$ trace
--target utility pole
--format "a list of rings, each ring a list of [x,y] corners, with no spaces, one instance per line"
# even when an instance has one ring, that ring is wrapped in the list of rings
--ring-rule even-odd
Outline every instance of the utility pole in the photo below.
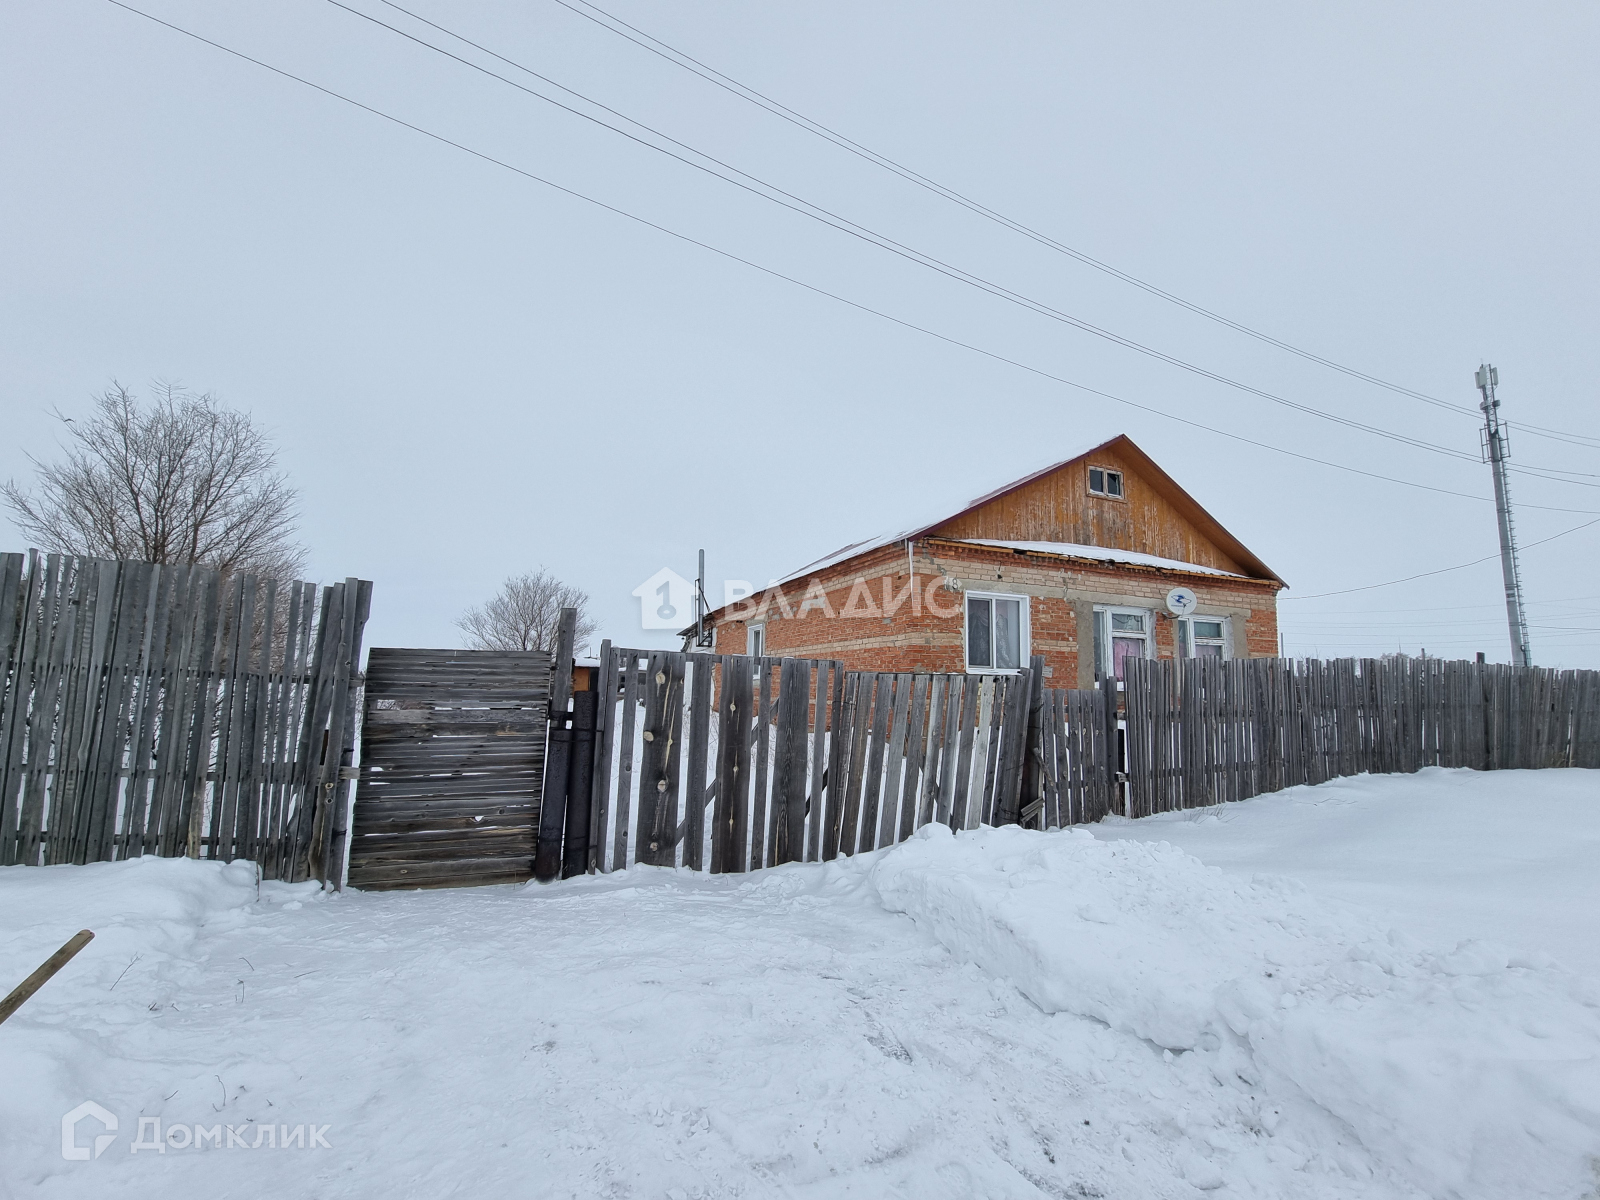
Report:
[[[1475,374],[1475,381],[1482,397],[1480,407],[1484,414],[1483,453],[1492,470],[1497,511],[1502,567],[1510,634],[1513,665],[1533,666],[1525,616],[1506,465],[1509,454],[1507,431],[1500,418],[1496,389],[1498,381],[1497,368],[1483,363]]]

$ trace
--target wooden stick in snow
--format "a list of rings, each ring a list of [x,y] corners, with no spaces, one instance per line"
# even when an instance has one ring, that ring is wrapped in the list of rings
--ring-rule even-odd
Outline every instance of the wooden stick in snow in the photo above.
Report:
[[[0,1024],[7,1019],[96,936],[90,930],[82,930],[76,934],[0,1002]]]

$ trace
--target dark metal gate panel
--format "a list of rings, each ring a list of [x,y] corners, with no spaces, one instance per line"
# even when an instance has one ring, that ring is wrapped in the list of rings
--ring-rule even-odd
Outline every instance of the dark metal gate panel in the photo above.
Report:
[[[517,652],[372,648],[369,657],[360,773],[350,845],[349,885],[367,889],[455,886],[523,881],[530,878],[537,841],[552,657],[544,651]]]

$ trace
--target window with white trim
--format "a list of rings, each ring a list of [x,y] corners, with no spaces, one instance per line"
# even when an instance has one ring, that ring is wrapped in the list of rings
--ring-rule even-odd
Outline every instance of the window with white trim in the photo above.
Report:
[[[1178,621],[1178,652],[1180,657],[1206,657],[1226,659],[1231,657],[1231,633],[1229,618],[1196,614]]]
[[[1030,650],[1030,635],[1028,626],[1029,604],[1027,596],[967,592],[964,630],[966,668],[969,672],[990,673],[1016,672],[1028,658]]]
[[[1089,466],[1088,471],[1088,489],[1091,494],[1116,498],[1124,498],[1123,475],[1121,471],[1103,467]]]
[[[1125,678],[1125,661],[1129,658],[1153,658],[1153,614],[1145,609],[1097,606],[1094,611],[1094,639],[1095,669],[1097,677]]]
[[[754,658],[764,656],[766,648],[765,635],[766,631],[764,623],[749,623],[747,627],[747,644],[746,653]]]

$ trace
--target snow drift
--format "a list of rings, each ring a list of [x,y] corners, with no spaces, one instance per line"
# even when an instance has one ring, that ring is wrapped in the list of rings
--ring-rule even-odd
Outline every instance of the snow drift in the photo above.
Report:
[[[932,825],[877,863],[870,879],[886,907],[910,915],[955,954],[1011,981],[1041,1009],[1093,1018],[1171,1052],[1193,1056],[1219,1087],[1303,1099],[1309,1120],[1323,1113],[1430,1196],[1576,1197],[1595,1185],[1600,1169],[1600,987],[1537,954],[1520,958],[1490,943],[1466,942],[1446,951],[1428,949],[1385,927],[1376,917],[1315,900],[1296,882],[1279,877],[1233,878],[1164,843],[1102,842],[1078,829],[1041,834],[1007,827],[956,836]],[[1261,1122],[1269,1134],[1284,1114],[1267,1110]]]

